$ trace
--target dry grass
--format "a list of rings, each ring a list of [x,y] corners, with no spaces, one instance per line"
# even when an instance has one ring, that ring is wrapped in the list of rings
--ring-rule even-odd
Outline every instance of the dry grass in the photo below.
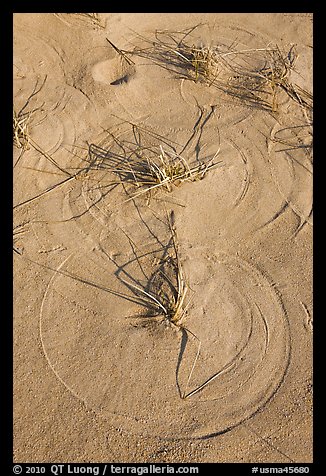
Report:
[[[295,101],[307,111],[312,111],[312,95],[297,85],[291,82],[290,74],[294,67],[297,56],[292,46],[287,54],[281,51],[278,45],[275,45],[274,47],[267,51],[267,63],[265,68],[259,73],[264,81],[267,83],[271,90],[271,107],[273,111],[277,111],[278,107],[277,98],[278,89],[285,91],[288,96]]]
[[[190,47],[183,45],[180,49],[171,50],[171,54],[174,55],[180,59],[179,67],[186,71],[187,71],[187,79],[191,79],[195,82],[204,82],[209,85],[212,84],[217,77],[219,69],[214,49],[207,46],[197,47],[194,44]]]
[[[140,295],[148,305],[147,310],[151,312],[136,317],[139,319],[144,318],[148,323],[148,319],[158,317],[171,326],[179,327],[186,312],[185,299],[189,289],[184,274],[180,258],[176,233],[174,223],[174,215],[172,211],[167,217],[167,225],[171,234],[169,242],[165,249],[169,252],[164,252],[163,258],[155,258],[154,263],[154,269],[151,273],[150,283],[144,288],[130,281],[128,281],[120,276],[121,281],[129,287],[133,289],[136,295]],[[134,250],[135,248],[133,242],[130,237],[126,235]]]
[[[84,17],[92,23],[93,25],[102,29],[106,28],[105,27],[102,23],[101,19],[98,13],[77,13],[74,15],[79,15],[80,17]]]
[[[279,111],[281,93],[285,93],[302,107],[306,114],[312,112],[312,95],[291,81],[291,73],[294,69],[297,55],[293,47],[290,48],[288,52],[281,51],[278,45],[270,45],[265,48],[231,52],[220,55],[220,59],[224,64],[225,68],[229,70],[230,74],[226,85],[222,83],[216,86],[224,90],[228,95],[238,99],[248,105],[275,113]]]
[[[200,25],[183,31],[155,31],[155,41],[138,36],[140,40],[149,46],[122,52],[126,55],[133,55],[149,59],[155,64],[175,74],[179,78],[207,85],[246,105],[275,113],[279,108],[279,96],[281,91],[285,93],[302,107],[308,114],[312,109],[312,95],[307,91],[291,81],[291,72],[294,68],[297,55],[293,46],[287,51],[282,51],[279,46],[270,44],[263,48],[240,49],[235,42],[229,45],[223,44],[210,45],[198,44],[198,40],[193,35]]]
[[[273,142],[281,144],[286,147],[277,151],[289,151],[294,150],[301,149],[305,152],[307,156],[311,157],[313,148],[313,123],[306,123],[308,124],[303,124],[287,127],[280,129],[269,138]]]
[[[28,149],[31,139],[29,131],[29,124],[31,117],[34,113],[42,108],[42,105],[32,109],[26,110],[30,103],[32,99],[40,92],[44,85],[47,79],[46,75],[40,85],[38,79],[31,93],[24,104],[17,112],[14,106],[13,111],[13,143],[15,147],[25,150]]]
[[[69,16],[74,17],[77,19],[82,20],[86,25],[87,27],[87,23],[101,29],[105,29],[105,25],[103,24],[101,19],[98,13],[54,13],[54,17],[55,16],[62,22],[70,28],[70,27],[74,25],[69,18]]]
[[[223,370],[219,370],[202,383],[189,391],[191,384],[193,374],[199,358],[202,343],[199,337],[193,332],[189,328],[185,323],[188,312],[192,299],[186,298],[191,290],[184,273],[180,257],[178,240],[174,220],[174,211],[169,214],[166,211],[168,229],[170,234],[170,241],[167,247],[168,253],[164,252],[164,257],[155,261],[156,265],[152,271],[150,281],[150,285],[143,287],[134,280],[129,273],[124,273],[129,279],[122,278],[119,274],[119,279],[131,290],[139,300],[139,304],[147,310],[132,317],[138,321],[134,326],[148,327],[155,328],[155,325],[162,323],[183,334],[187,341],[191,337],[196,346],[196,353],[182,391],[177,378],[177,384],[179,392],[180,398],[185,399],[189,398],[203,390],[214,380],[221,374]],[[181,347],[180,355],[176,373],[178,374],[181,361],[185,349]],[[125,233],[134,251],[137,247],[130,237]],[[136,255],[136,260],[142,270],[143,266]]]
[[[191,301],[190,299],[186,305],[186,298],[190,289],[183,271],[174,221],[174,214],[172,211],[170,214],[166,213],[167,219],[167,225],[171,236],[167,248],[171,251],[161,259],[155,259],[156,266],[151,275],[150,282],[150,286],[144,288],[120,276],[119,279],[141,299],[141,305],[146,307],[146,312],[133,317],[137,319],[138,323],[136,326],[140,325],[144,327],[162,322],[178,331],[191,335],[197,343],[197,352],[187,379],[183,392],[179,389],[181,399],[187,398],[206,386],[205,384],[199,389],[194,390],[188,394],[187,391],[190,384],[192,375],[200,353],[201,341],[191,330],[184,325],[184,321]],[[132,246],[134,249],[134,245],[130,237],[126,235]]]
[[[179,185],[186,181],[193,181],[202,180],[208,171],[217,164],[214,162],[215,156],[207,163],[200,163],[197,165],[190,166],[187,160],[183,157],[171,151],[165,150],[161,143],[158,148],[152,149],[150,153],[146,150],[137,150],[137,159],[129,162],[128,166],[124,169],[114,170],[115,173],[122,174],[126,177],[128,181],[136,187],[139,191],[133,194],[132,198],[154,191],[154,189],[161,188],[171,193],[172,185]]]
[[[212,85],[218,74],[218,63],[215,49],[207,45],[197,45],[193,42],[190,46],[185,40],[197,27],[182,31],[175,32],[163,31],[155,31],[155,42],[139,36],[139,38],[152,46],[141,48],[136,47],[130,51],[123,51],[123,55],[133,56],[137,56],[149,59],[159,66],[177,74],[179,78],[188,79],[195,82],[204,82]]]
[[[119,55],[120,57],[128,63],[128,65],[134,65],[135,63],[120,49],[111,41],[107,38],[106,39],[107,41],[111,46]]]
[[[171,192],[174,186],[178,186],[185,182],[191,182],[202,180],[210,170],[217,166],[221,162],[216,160],[220,151],[219,147],[213,156],[201,160],[189,159],[178,153],[174,145],[162,136],[155,135],[143,128],[130,123],[134,140],[121,140],[111,133],[111,145],[109,149],[105,149],[90,143],[89,150],[89,161],[95,167],[105,169],[114,177],[117,184],[122,184],[129,197],[128,201],[144,195],[149,199],[155,191],[162,190],[166,192]]]
[[[248,50],[238,50],[222,53],[218,57],[220,64],[220,70],[224,70],[224,77],[227,79],[218,80],[215,85],[218,89],[222,90],[230,96],[239,100],[244,103],[253,107],[269,111],[275,113],[279,111],[280,103],[280,95],[285,92],[288,96],[302,107],[306,113],[310,114],[312,110],[312,95],[301,87],[291,81],[291,71],[294,71],[297,54],[292,46],[287,52],[281,50],[278,45],[269,45],[268,47]]]
[[[29,141],[30,137],[29,133],[28,124],[30,117],[29,113],[22,114],[24,113],[17,113],[13,109],[13,142],[14,146],[20,149],[26,150],[29,146]]]

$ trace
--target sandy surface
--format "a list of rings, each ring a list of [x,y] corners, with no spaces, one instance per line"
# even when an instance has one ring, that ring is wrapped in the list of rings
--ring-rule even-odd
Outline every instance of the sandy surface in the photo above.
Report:
[[[308,14],[112,14],[14,14],[14,110],[26,116],[30,143],[24,148],[14,147],[14,460],[22,462],[312,462],[312,265],[312,143],[311,110],[279,84],[254,92],[256,85],[248,71],[264,71],[269,50],[277,46],[292,67],[287,82],[312,94],[312,16]],[[218,162],[199,180],[178,181],[168,189],[160,186],[148,194],[130,184],[116,184],[117,175],[109,164],[133,153],[138,148],[180,155],[192,164]],[[194,69],[182,70],[182,56],[170,54],[182,44],[213,47],[224,58],[213,81],[195,77]],[[156,297],[172,294],[176,259],[172,238],[178,241],[177,256],[188,290],[177,325],[157,311]],[[149,317],[149,302],[156,311],[156,317]],[[124,52],[119,54],[106,39]],[[167,216],[173,217],[172,231]]]

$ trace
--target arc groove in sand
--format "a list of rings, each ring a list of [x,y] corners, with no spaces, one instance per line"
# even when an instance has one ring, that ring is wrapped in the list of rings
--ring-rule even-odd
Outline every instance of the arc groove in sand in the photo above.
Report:
[[[91,409],[83,398],[69,386],[56,370],[52,363],[47,351],[44,342],[42,330],[42,320],[44,304],[45,302],[52,283],[56,278],[59,273],[61,273],[61,269],[76,252],[72,252],[68,257],[64,259],[54,272],[47,286],[42,300],[40,309],[39,326],[39,332],[40,340],[43,352],[47,362],[50,368],[61,383],[72,395],[84,404],[87,409]],[[69,278],[76,279],[76,277],[70,274],[66,274]],[[86,284],[96,286],[96,284],[90,282],[86,282]],[[107,291],[111,292],[115,291],[107,289]],[[25,260],[29,258],[24,257]]]
[[[39,326],[39,332],[40,340],[43,352],[47,362],[50,368],[61,384],[76,398],[80,401],[87,407],[87,405],[85,401],[79,397],[79,395],[70,387],[66,383],[61,377],[54,367],[47,353],[42,334],[42,318],[44,303],[46,299],[48,291],[50,287],[58,272],[71,257],[75,253],[71,253],[68,257],[64,259],[52,276],[48,284],[42,300],[40,311]]]
[[[254,341],[257,336],[254,332],[254,328],[258,323],[258,332],[259,342],[255,344],[257,353],[257,359],[250,362],[250,367],[245,379],[239,379],[237,389],[236,385],[232,385],[233,394],[240,390],[244,392],[247,390],[246,384],[251,380],[255,381],[256,377],[265,365],[265,356],[267,356],[267,363],[269,352],[273,353],[275,338],[275,330],[274,324],[270,325],[271,319],[269,312],[264,309],[264,304],[260,303],[260,298],[255,299],[255,292],[251,293],[248,289],[242,288],[244,295],[244,300],[237,304],[240,310],[250,310],[250,325],[249,334],[247,340],[240,340],[242,347],[238,353],[217,372],[206,380],[200,379],[204,374],[199,373],[196,383],[197,387],[190,390],[186,397],[192,397],[188,403],[195,408],[196,404],[203,407],[211,402],[223,403],[223,400],[220,396],[214,400],[213,395],[220,386],[218,377],[225,378],[225,382],[233,375],[244,377],[236,373],[240,367],[237,366],[236,359],[240,356],[242,351],[248,346],[249,350],[255,354],[255,348],[251,349],[248,344],[251,337]],[[77,276],[69,272],[69,267],[78,254],[74,251],[56,269],[47,286],[42,299],[39,322],[39,331],[42,348],[46,359],[51,369],[59,380],[73,396],[82,402],[86,408],[93,409],[94,413],[107,419],[108,415],[104,408],[106,400],[110,395],[106,390],[105,383],[99,385],[100,390],[105,393],[99,398],[100,404],[94,407],[93,403],[96,402],[91,400],[88,394],[82,399],[84,387],[78,387],[78,379],[82,378],[83,374],[76,373],[76,381],[70,386],[69,379],[65,378],[69,373],[65,372],[65,369],[61,362],[55,358],[55,352],[48,346],[47,341],[51,333],[47,333],[46,325],[51,325],[50,319],[48,319],[47,314],[51,301],[53,295],[58,295],[66,307],[68,320],[73,317],[68,312],[72,302],[69,293],[65,294],[65,289],[60,290],[59,285],[64,286],[66,278],[75,280],[79,287],[81,283],[84,285],[90,285],[102,295],[102,290],[114,294],[115,291],[100,284],[96,284],[96,279],[92,282]],[[113,200],[107,203],[106,199],[110,194],[110,189],[107,190],[107,186],[101,184],[92,188],[89,186],[90,182],[85,181],[79,182],[80,190],[71,190],[72,194],[63,192],[64,196],[64,200],[69,202],[67,205],[70,209],[72,215],[70,218],[62,220],[62,223],[72,220],[76,225],[80,227],[82,233],[88,238],[92,238],[96,244],[101,243],[97,241],[97,230],[99,229],[101,233],[108,229],[108,225],[113,225],[114,230],[120,226],[109,220],[112,218],[111,209],[112,203],[115,197],[113,195]],[[270,308],[277,313],[276,322],[281,323],[280,328],[280,335],[288,335],[288,340],[284,338],[280,347],[284,355],[284,367],[281,363],[279,370],[284,372],[282,377],[279,372],[272,382],[267,382],[264,395],[266,398],[259,401],[261,405],[258,409],[248,416],[234,424],[224,425],[226,428],[219,428],[216,434],[211,428],[204,428],[204,432],[198,437],[204,439],[209,438],[212,436],[224,433],[251,418],[261,411],[274,396],[283,383],[291,360],[291,339],[290,330],[287,313],[285,309],[278,289],[274,282],[271,286],[269,282],[269,286],[265,284],[257,284],[257,287],[269,290],[265,296],[266,300],[270,299],[269,303],[273,303]],[[312,214],[312,208],[305,213],[300,209],[300,201],[297,207],[296,197],[292,195],[294,186],[289,194],[283,193],[281,185],[282,182],[278,182],[277,177],[273,177],[273,170],[271,170],[271,175],[282,200],[279,210],[276,211],[271,218],[256,229],[262,228],[271,223],[277,218],[281,216],[285,211],[291,209],[293,213],[297,216],[300,222],[294,233],[291,237],[296,236],[305,224],[313,225],[311,220]],[[241,209],[239,213],[235,217],[236,220],[247,204],[250,205],[250,198],[248,193],[251,183],[251,173],[249,160],[236,143],[229,140],[229,143],[238,151],[240,160],[244,165],[244,177],[241,183],[242,187],[239,192],[233,205],[233,211],[239,204]],[[196,133],[199,137],[198,141],[201,139],[203,128],[211,115],[215,113],[216,105],[211,105],[211,101],[207,102],[207,98],[203,96],[201,101],[198,102],[194,93],[194,101],[198,107],[200,102],[200,112],[198,122],[194,125],[192,135],[185,144],[184,149],[191,145],[196,138]],[[118,389],[114,399],[116,406],[111,408],[111,413],[119,418],[127,420],[134,426],[132,432],[139,423],[151,425],[150,418],[143,418],[143,414],[137,416],[135,410],[137,406],[131,406],[131,414],[133,410],[136,416],[130,415],[123,408],[116,405],[116,402],[125,395],[123,387]],[[125,94],[128,101],[132,98],[133,87],[137,93],[137,87],[134,88],[134,84],[140,76],[140,69],[137,69],[137,74],[129,84],[120,85],[116,84],[112,89],[112,94],[121,99],[121,94]],[[55,186],[45,190],[33,198],[26,200],[16,206],[18,208],[23,205],[37,200],[55,189],[59,190],[64,183],[70,182],[72,178],[82,178],[78,173],[73,176],[67,172],[68,178]],[[231,43],[226,43],[231,50],[234,47],[239,55],[243,55],[252,51],[248,44],[248,49],[242,49],[242,42],[246,43],[243,36],[239,36]],[[66,72],[64,66],[66,60],[64,51],[57,48],[53,41],[51,43],[52,54],[56,53],[61,62],[60,67],[66,79]],[[195,414],[194,421],[197,420],[193,427],[187,425],[183,419],[182,423],[186,435],[190,435],[192,430],[197,425],[199,429],[201,423],[204,421],[202,415]],[[71,204],[75,197],[71,197],[75,193],[79,193],[85,205],[76,203],[75,214],[72,210]],[[292,462],[294,462],[291,458],[266,440],[262,436],[257,433],[258,437],[273,449],[277,451]],[[191,370],[187,383],[191,380],[192,376],[196,377],[196,364],[201,348],[199,345],[194,363]],[[309,310],[307,306],[300,301],[306,317],[307,322],[305,326],[310,328],[312,324]],[[84,227],[84,223],[77,223],[77,219],[84,216],[91,217],[91,225],[88,229]],[[92,312],[95,316],[96,311],[92,311],[85,305],[76,301],[75,307],[86,313]],[[255,34],[244,29],[236,28],[236,35],[240,32],[244,33],[247,38],[251,37],[255,40]],[[135,361],[139,363],[138,353],[133,354],[135,348],[131,346],[131,361],[134,356]],[[295,158],[290,157],[291,149],[284,149],[280,152],[285,152],[292,161],[293,169]],[[60,147],[63,138],[60,136],[53,148]],[[229,57],[235,54],[234,50],[227,53],[221,53],[221,56]],[[69,24],[64,19],[60,18],[61,14],[55,14],[59,20],[65,24]],[[152,344],[152,354],[161,347]],[[226,234],[227,238],[231,238],[231,227]],[[292,99],[298,99],[298,94],[294,91]],[[248,118],[251,114],[251,111],[249,116],[235,121],[238,123]],[[60,324],[60,314],[56,314],[55,318]],[[52,109],[59,111],[59,102]],[[268,280],[262,270],[258,270],[261,275]],[[251,409],[251,405],[245,406],[250,414]],[[180,85],[181,89],[185,81],[182,78]],[[262,51],[267,49],[258,48],[254,51]],[[188,329],[186,330],[195,337],[197,336]],[[74,88],[80,91],[84,94],[82,90],[73,85]],[[156,389],[155,384],[151,386],[152,391]],[[205,120],[203,110],[208,114]],[[61,220],[57,220],[49,223],[59,223]],[[34,223],[45,223],[46,219],[42,222],[41,220]],[[307,173],[313,174],[307,167]],[[275,360],[275,366],[278,366],[278,360]],[[247,321],[247,314],[244,322],[249,325]],[[230,395],[226,389],[225,394],[226,396]],[[269,165],[271,165],[270,157],[268,156]],[[21,158],[20,156],[15,165],[17,165]],[[191,87],[187,94],[191,95]],[[304,168],[304,165],[299,162],[297,163]],[[67,267],[68,271],[63,271],[64,267]],[[51,163],[58,168],[60,165]],[[176,372],[176,379],[177,381],[178,366]],[[305,110],[302,112],[308,117]],[[139,344],[140,340],[136,340],[135,342]],[[223,405],[221,414],[223,418]],[[167,440],[173,438],[166,436]],[[144,279],[147,277],[144,271]],[[51,334],[55,337],[55,331]],[[228,107],[224,108],[227,113]],[[248,106],[245,111],[249,112]],[[123,354],[119,353],[120,359]],[[186,37],[190,32],[183,38],[184,41]],[[254,97],[251,93],[251,98],[254,99]],[[120,296],[125,297],[121,292]],[[217,419],[219,422],[220,413]],[[35,35],[36,40],[39,35]],[[134,105],[138,102],[134,100]],[[230,26],[229,31],[233,30]],[[140,300],[137,304],[141,305]],[[140,107],[140,116],[142,111]],[[51,155],[51,149],[48,154]],[[299,105],[304,109],[302,104]],[[230,312],[231,317],[234,315]],[[155,336],[156,330],[153,331]],[[98,391],[96,386],[93,387]],[[182,90],[180,95],[183,95]],[[293,180],[296,178],[293,175]],[[80,211],[83,206],[83,211]],[[94,300],[94,305],[97,303]],[[125,377],[128,374],[124,373]],[[163,386],[161,391],[164,391]],[[181,391],[178,392],[181,396]],[[116,409],[121,410],[116,412]],[[124,53],[122,49],[122,56]],[[288,93],[283,87],[284,91]],[[143,100],[141,96],[140,101]],[[15,249],[18,254],[20,253]],[[159,123],[161,119],[157,121]],[[103,266],[101,269],[105,269]],[[238,284],[241,284],[239,280]],[[290,49],[289,57],[291,52]],[[181,349],[179,355],[181,354]],[[87,247],[86,245],[85,252]]]
[[[76,379],[73,387],[65,381],[65,377],[60,376],[64,370],[64,361],[58,363],[61,369],[59,372],[53,364],[53,356],[50,356],[47,351],[47,343],[44,339],[44,335],[43,326],[45,325],[44,320],[45,304],[53,286],[57,280],[66,277],[73,279],[77,278],[68,271],[62,271],[63,266],[68,263],[68,260],[73,257],[73,253],[69,257],[64,260],[55,272],[50,281],[45,294],[42,304],[40,319],[40,330],[43,348],[47,359],[51,368],[59,378],[60,382],[64,383],[66,388],[72,391],[72,394],[82,401],[89,408],[98,413],[99,410],[96,410],[96,406],[89,397],[85,397],[80,394],[80,388],[78,391],[78,381]],[[268,319],[265,315],[259,304],[254,301],[254,312],[256,315],[256,319],[259,318],[262,323],[261,331],[264,335],[263,341],[264,343],[260,351],[261,355],[254,367],[250,369],[245,378],[241,377],[241,380],[237,384],[236,380],[232,382],[232,394],[239,394],[239,390],[244,388],[252,378],[257,378],[258,373],[261,373],[264,366],[264,360],[270,344],[270,333]],[[250,340],[257,337],[252,337],[255,319],[251,311],[251,322],[247,337],[242,343],[241,348],[238,349],[237,353],[230,361],[225,363],[223,367],[216,372],[210,377],[186,393],[187,400],[195,397],[205,388],[209,390],[210,384],[217,380],[217,378],[230,373],[237,372],[238,363],[236,362],[246,348]],[[284,380],[284,378],[290,357],[290,346],[287,353],[288,355],[284,363],[286,367],[284,370],[284,374],[277,377],[276,388],[268,386],[267,397],[262,399],[262,403],[259,406],[260,410],[273,397]],[[117,408],[110,411],[111,416],[104,410],[106,403],[102,398],[101,408],[104,405],[99,414],[104,418],[112,422],[112,418],[124,418],[123,415],[125,414],[122,410]],[[212,394],[212,398],[208,399],[202,396],[197,403],[194,403],[194,408],[199,408],[204,405],[219,401],[223,402],[223,398],[220,396],[215,399]],[[136,414],[127,420],[131,422],[133,421],[137,427],[136,421],[147,421],[147,423],[150,427],[150,419],[141,414]],[[271,295],[273,302],[278,306],[274,287],[269,286],[268,291]],[[222,260],[218,261],[225,266],[230,258],[226,255],[222,255]],[[239,422],[234,422],[226,427],[230,429],[239,424]],[[246,301],[249,306],[252,298],[251,294],[246,297]],[[55,344],[52,340],[51,345],[51,353],[55,352]],[[256,270],[251,279],[259,279],[259,276]],[[81,278],[77,279],[87,285],[92,283]],[[219,429],[218,434],[223,433],[227,429]],[[273,352],[273,347],[269,351],[270,357],[267,357],[270,359]],[[192,378],[192,374],[195,369],[194,365],[189,376]],[[192,333],[190,324],[188,324],[188,332]],[[69,309],[69,299],[66,301],[67,309]],[[249,266],[249,269],[253,269],[250,265],[245,265],[244,270]],[[223,403],[222,402],[222,408],[220,403],[220,412],[223,407]],[[283,331],[288,332],[285,326]],[[177,372],[180,372],[180,368],[177,367]],[[251,417],[250,415],[245,418],[245,420]],[[57,291],[61,295],[62,291]],[[276,323],[273,323],[273,327],[275,327]],[[61,298],[65,299],[63,294]],[[279,313],[280,309],[275,312]],[[119,426],[123,423],[120,421]],[[87,308],[85,308],[86,314],[87,312]],[[69,317],[67,313],[65,317]],[[56,325],[54,321],[52,325]],[[106,398],[110,398],[108,394]]]
[[[198,387],[186,394],[185,397],[189,397],[197,393],[201,390],[207,386],[207,384],[213,381],[218,377],[223,374],[227,372],[236,366],[238,358],[244,350],[248,344],[252,335],[253,329],[253,317],[251,312],[251,319],[249,331],[247,339],[244,342],[242,346],[238,351],[235,356],[233,356],[231,360],[224,365],[223,367],[210,377]],[[238,388],[241,388],[241,384]],[[249,380],[249,376],[247,380]],[[214,400],[218,400],[218,398]]]
[[[274,166],[269,157],[268,161],[270,165],[271,174],[279,193],[283,200],[285,204],[284,206],[288,207],[292,210],[294,214],[298,216],[301,222],[301,223],[297,231],[293,234],[296,234],[302,227],[306,223],[312,226],[312,219],[310,218],[312,213],[312,202],[308,215],[304,214],[293,202],[291,198],[291,193],[289,197],[285,196],[285,195],[281,189],[278,179],[274,172]],[[276,218],[281,214],[279,212],[268,224],[272,222]],[[292,164],[292,171],[295,176],[295,170]],[[293,165],[293,160],[290,155],[290,161]],[[310,171],[306,172],[311,173]],[[285,210],[281,210],[281,212],[283,211]]]
[[[282,301],[281,294],[273,281],[267,276],[265,272],[256,266],[255,271],[259,273],[267,283],[265,287],[271,291],[272,291],[272,295],[276,297],[277,302],[284,316],[284,321],[286,325],[286,332],[288,336],[286,344],[287,348],[286,355],[284,363],[284,372],[281,378],[279,383],[272,394],[267,400],[264,405],[262,405],[261,409],[271,400],[283,383],[288,369],[291,361],[291,336],[290,327],[287,316],[287,313]],[[269,328],[268,323],[258,304],[253,301],[254,307],[257,309],[265,328],[265,347],[264,354],[265,356],[270,340],[269,333]],[[242,386],[246,383],[255,375],[258,370],[258,365],[251,374],[248,374],[247,379],[234,389],[234,391],[240,390]],[[248,263],[243,269],[254,269]],[[247,303],[251,302],[251,298],[249,294],[247,297]],[[252,415],[255,415],[259,410],[258,410]],[[243,261],[242,263],[244,266],[245,264]],[[261,365],[263,358],[262,359],[260,365]],[[219,400],[217,398],[215,401]],[[246,418],[244,421],[248,419]],[[249,337],[248,340],[249,343]]]
[[[110,177],[107,172],[99,167],[98,169],[93,169],[92,174],[92,179],[87,181],[82,182],[81,187],[86,207],[84,205],[85,211],[89,210],[94,218],[102,227],[106,227],[109,219],[114,211],[119,211],[117,206],[113,209],[109,201],[110,191],[119,185],[110,185]],[[238,207],[246,197],[250,186],[252,172],[249,170],[248,159],[246,155],[232,139],[228,138],[224,141],[232,146],[239,156],[240,161],[242,162],[245,170],[245,175],[241,184],[241,188],[237,193],[233,207]],[[194,132],[186,143],[182,149],[189,148],[190,142],[195,140],[194,133],[198,130],[203,127],[202,120],[204,112],[202,108],[199,117],[194,127]],[[101,153],[106,160],[109,160],[110,149],[101,151]],[[77,214],[74,210],[76,206],[80,209],[82,205],[77,203],[72,204],[72,213]],[[162,196],[163,201],[168,199],[168,194]],[[204,120],[208,120],[213,111],[211,111]],[[142,198],[142,194],[140,191],[139,198]],[[161,185],[156,186],[161,189]],[[104,194],[101,189],[105,190]],[[119,199],[115,198],[115,202]],[[230,155],[230,150],[227,154]],[[109,180],[106,185],[106,180]],[[197,136],[197,143],[199,139]],[[137,196],[131,198],[137,198]]]
[[[244,426],[253,434],[259,438],[259,441],[263,441],[267,446],[281,455],[291,462],[293,463],[297,462],[294,460],[288,455],[273,444],[267,439],[263,437],[258,433],[256,429],[254,429],[246,423],[244,423]]]

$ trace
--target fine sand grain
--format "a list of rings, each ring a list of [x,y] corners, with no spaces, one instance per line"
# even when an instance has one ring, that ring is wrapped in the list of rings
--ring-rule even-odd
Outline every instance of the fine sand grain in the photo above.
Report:
[[[280,462],[311,463],[312,459],[312,14],[119,14],[89,13],[25,14],[14,14],[14,135],[14,459],[18,462]]]

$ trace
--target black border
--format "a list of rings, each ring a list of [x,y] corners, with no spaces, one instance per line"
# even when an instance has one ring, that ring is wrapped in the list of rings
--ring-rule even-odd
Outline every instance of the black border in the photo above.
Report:
[[[2,9],[1,16],[2,51],[5,58],[2,70],[2,83],[5,99],[2,103],[2,110],[7,114],[1,115],[2,125],[2,136],[7,138],[7,154],[2,154],[2,163],[5,167],[1,190],[3,196],[6,229],[1,234],[3,241],[2,255],[5,256],[5,267],[2,274],[2,288],[6,304],[6,312],[2,319],[2,336],[3,342],[1,348],[4,352],[3,368],[4,410],[2,429],[0,468],[8,468],[2,474],[12,474],[13,456],[13,331],[12,323],[13,309],[13,269],[12,246],[12,182],[13,178],[11,165],[12,147],[11,131],[10,130],[13,99],[12,94],[13,79],[12,74],[12,50],[9,46],[13,36],[13,13],[51,13],[57,11],[69,12],[94,10],[99,12],[110,10],[113,14],[114,5],[120,13],[121,7],[125,7],[128,13],[145,13],[152,12],[148,7],[154,5],[124,4],[107,4],[103,2],[91,1],[91,8],[84,2],[58,2],[52,5],[27,2],[14,2],[9,10]],[[297,463],[291,466],[309,466],[311,474],[321,474],[323,463],[322,425],[320,412],[323,407],[320,392],[323,377],[321,373],[323,366],[321,348],[325,335],[319,327],[324,316],[318,314],[318,305],[323,289],[321,260],[318,254],[322,244],[323,236],[321,228],[323,223],[319,218],[319,196],[323,186],[324,176],[321,170],[314,174],[314,188],[315,210],[317,209],[317,218],[314,230],[314,301],[317,317],[314,334],[314,385],[315,389],[314,400],[314,460],[313,464]],[[322,20],[321,4],[316,2],[274,2],[238,2],[212,3],[206,6],[206,13],[314,13],[314,98],[318,98],[318,85],[322,90],[323,75],[321,71],[322,67],[323,47],[321,46],[322,30],[326,24]],[[281,467],[290,466],[290,464],[260,463],[186,463],[184,465],[200,467],[199,474],[214,471],[224,475],[234,471],[238,474],[251,474],[252,467]],[[317,153],[318,166],[324,161],[323,155],[318,153],[322,138],[322,130],[318,131],[321,124],[318,117],[321,107],[318,99],[314,101],[314,115],[317,119],[314,128],[314,149]],[[188,12],[189,7],[197,5],[187,3],[183,9],[181,4],[173,2],[171,10],[167,1],[155,7],[161,7],[157,12],[168,13],[181,13]],[[201,2],[193,13],[204,13],[204,6]],[[49,467],[52,465],[43,463],[39,466]],[[133,466],[147,466],[150,464],[138,464]],[[76,466],[86,466],[81,464],[70,463]],[[136,12],[132,11],[135,6],[139,7]],[[179,466],[170,462],[168,466]],[[217,12],[213,11],[214,7],[219,7]],[[181,11],[175,11],[176,7]]]
[[[119,3],[99,1],[95,0],[91,2],[79,1],[58,1],[49,3],[51,2],[44,3],[17,1],[13,2],[11,11],[18,13],[41,13],[64,12],[70,13],[75,12],[87,12],[90,10],[101,12],[124,13],[222,13],[312,13],[317,11],[321,6],[319,2],[298,0],[296,1],[261,1],[251,2],[247,1],[217,2],[198,3],[174,1],[154,2],[149,3],[129,2]],[[193,10],[189,12],[189,8]]]
[[[13,210],[12,185],[13,181],[12,158],[12,133],[11,129],[13,96],[13,86],[12,47],[13,24],[11,12],[4,10],[2,14],[1,31],[1,43],[3,47],[1,88],[3,92],[1,123],[1,137],[6,139],[3,149],[2,160],[4,167],[3,171],[1,192],[3,195],[0,202],[4,204],[2,211],[5,216],[1,227],[2,249],[4,259],[1,264],[2,272],[2,288],[5,306],[5,310],[2,314],[2,330],[1,334],[2,342],[1,348],[4,352],[2,371],[3,414],[1,446],[0,468],[3,460],[7,463],[12,460],[13,436],[13,422],[12,417],[13,399],[13,279],[12,227],[13,219]],[[9,474],[12,474],[11,466]]]

